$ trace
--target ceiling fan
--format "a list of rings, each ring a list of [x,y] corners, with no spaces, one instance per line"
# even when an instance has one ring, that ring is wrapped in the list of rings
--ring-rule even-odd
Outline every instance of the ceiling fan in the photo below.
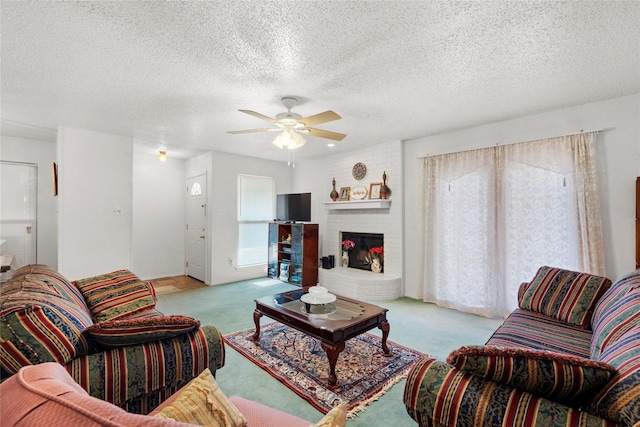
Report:
[[[277,115],[275,119],[254,111],[248,110],[239,110],[239,111],[272,123],[277,127],[273,128],[261,128],[237,131],[230,131],[227,133],[236,134],[269,131],[278,131],[280,133],[273,142],[277,146],[281,148],[294,149],[299,148],[307,142],[300,134],[307,135],[339,141],[345,138],[346,134],[329,131],[310,127],[316,125],[332,121],[341,119],[341,116],[330,110],[314,115],[303,118],[301,115],[291,112],[291,109],[297,105],[297,99],[290,97],[283,97],[281,101],[287,111]]]

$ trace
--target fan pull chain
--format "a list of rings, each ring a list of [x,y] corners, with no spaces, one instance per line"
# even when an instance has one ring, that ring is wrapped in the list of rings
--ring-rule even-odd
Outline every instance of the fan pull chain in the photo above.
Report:
[[[295,168],[295,154],[294,150],[289,150],[289,149],[287,150],[288,154],[288,161],[287,165],[292,167]]]

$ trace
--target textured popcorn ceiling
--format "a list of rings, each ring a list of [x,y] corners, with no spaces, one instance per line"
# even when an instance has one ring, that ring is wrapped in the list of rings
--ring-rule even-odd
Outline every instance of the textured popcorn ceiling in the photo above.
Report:
[[[285,95],[301,99],[293,111],[305,116],[332,109],[344,119],[316,127],[349,135],[334,148],[326,147],[328,140],[309,137],[306,145],[295,152],[298,160],[394,140],[402,140],[640,92],[640,2],[391,2],[337,1],[246,2],[226,1],[192,2],[1,2],[1,109],[3,134],[50,139],[59,125],[133,136],[141,149],[152,151],[164,143],[171,156],[191,156],[211,149],[286,161],[286,154],[270,143],[275,133],[232,135],[226,131],[266,127],[270,124],[236,110],[254,110],[272,117],[286,109],[278,101]]]

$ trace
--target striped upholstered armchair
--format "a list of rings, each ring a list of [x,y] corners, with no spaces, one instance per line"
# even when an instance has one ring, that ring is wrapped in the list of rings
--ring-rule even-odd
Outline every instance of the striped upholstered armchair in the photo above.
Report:
[[[12,376],[23,366],[55,361],[64,367],[74,380],[92,396],[114,404],[130,412],[146,414],[208,367],[212,373],[224,365],[224,346],[220,332],[213,326],[200,326],[200,321],[184,316],[165,316],[155,308],[156,297],[152,284],[141,280],[129,271],[123,270],[72,282],[56,271],[44,265],[28,265],[15,271],[10,281],[3,284],[0,299],[0,364],[2,380]]]
[[[625,276],[612,285],[608,279],[581,273],[542,266],[531,282],[522,285],[519,292],[519,306],[494,333],[485,346],[463,347],[452,352],[445,362],[426,357],[418,361],[409,374],[404,391],[404,401],[408,414],[422,426],[640,426],[640,269]]]

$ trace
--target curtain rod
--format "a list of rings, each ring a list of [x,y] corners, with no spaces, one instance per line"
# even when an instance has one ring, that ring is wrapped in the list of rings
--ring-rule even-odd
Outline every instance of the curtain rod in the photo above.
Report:
[[[508,145],[521,143],[528,142],[533,142],[540,141],[546,139],[550,139],[563,137],[567,136],[583,134],[588,133],[598,133],[609,130],[614,128],[600,128],[602,129],[586,130],[581,129],[579,132],[570,133],[548,137],[535,139],[536,140],[529,140],[516,142],[506,143],[502,143],[498,142],[493,146]],[[440,154],[450,154],[457,153],[479,149],[488,148],[491,146],[486,146],[488,147],[475,148],[467,150],[456,151],[452,152],[442,153]],[[424,155],[415,159],[421,159],[426,158],[432,156],[429,154]]]

